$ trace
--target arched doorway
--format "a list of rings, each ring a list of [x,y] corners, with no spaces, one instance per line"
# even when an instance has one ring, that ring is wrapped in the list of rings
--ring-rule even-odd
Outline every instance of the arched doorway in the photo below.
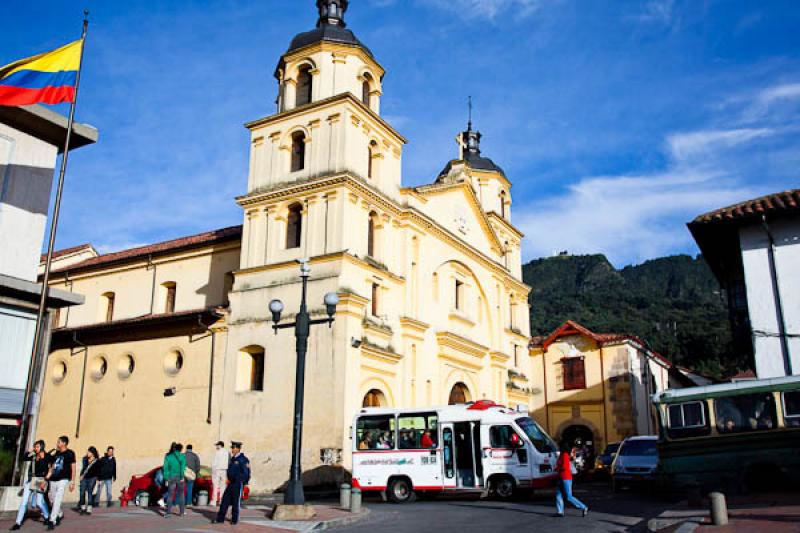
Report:
[[[362,403],[362,407],[384,407],[388,405],[386,398],[383,392],[377,389],[370,389],[366,394],[363,399]]]
[[[575,465],[579,473],[587,472],[593,468],[595,456],[595,438],[591,429],[584,425],[571,425],[564,429],[561,436],[561,440],[571,447],[576,449],[576,458]]]
[[[469,393],[468,389],[464,383],[459,382],[454,384],[450,392],[448,403],[449,405],[453,405],[467,403],[469,400]]]

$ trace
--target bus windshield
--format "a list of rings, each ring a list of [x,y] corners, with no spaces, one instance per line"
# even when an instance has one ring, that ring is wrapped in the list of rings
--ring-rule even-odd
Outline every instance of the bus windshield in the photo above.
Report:
[[[523,417],[515,420],[516,424],[520,427],[531,441],[539,453],[548,453],[557,451],[557,447],[554,441],[540,428],[538,424],[529,417]]]

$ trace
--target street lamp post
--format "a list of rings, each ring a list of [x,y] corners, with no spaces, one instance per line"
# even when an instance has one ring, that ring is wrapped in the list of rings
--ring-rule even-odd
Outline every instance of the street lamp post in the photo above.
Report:
[[[334,292],[325,293],[324,300],[328,317],[321,319],[310,319],[306,303],[308,277],[310,273],[309,260],[305,258],[299,260],[302,286],[300,309],[294,322],[290,323],[279,324],[284,306],[280,300],[274,299],[269,304],[269,309],[272,315],[273,329],[277,335],[278,329],[295,328],[297,359],[293,433],[292,448],[292,461],[290,469],[290,479],[285,492],[284,503],[290,505],[301,505],[305,503],[305,499],[301,477],[301,460],[305,365],[310,325],[327,324],[331,327],[338,302],[338,295]]]

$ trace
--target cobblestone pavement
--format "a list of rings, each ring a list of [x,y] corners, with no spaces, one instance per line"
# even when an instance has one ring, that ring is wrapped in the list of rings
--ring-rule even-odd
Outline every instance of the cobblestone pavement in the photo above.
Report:
[[[574,491],[575,495],[590,507],[589,515],[584,519],[576,509],[568,509],[566,518],[555,518],[554,491],[540,491],[528,500],[505,503],[476,497],[450,497],[442,496],[429,500],[419,500],[413,504],[397,505],[383,502],[378,498],[370,497],[364,501],[371,511],[370,516],[356,524],[334,529],[356,533],[419,533],[446,529],[460,533],[484,533],[498,531],[525,531],[569,533],[576,532],[590,532],[647,531],[648,520],[657,516],[675,504],[659,496],[643,492],[628,491],[613,493],[605,483],[578,483]]]

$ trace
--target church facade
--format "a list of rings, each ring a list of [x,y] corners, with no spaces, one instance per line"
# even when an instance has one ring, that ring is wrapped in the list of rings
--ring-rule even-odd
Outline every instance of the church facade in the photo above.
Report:
[[[190,442],[208,464],[215,440],[241,440],[253,464],[253,490],[275,490],[289,478],[296,342],[291,328],[273,332],[268,303],[276,297],[284,302],[287,321],[300,308],[299,258],[309,258],[308,306],[313,317],[324,318],[323,294],[336,291],[340,299],[333,325],[312,328],[307,359],[303,455],[304,482],[336,481],[350,463],[352,418],[362,406],[415,407],[488,399],[529,410],[531,396],[518,383],[510,388],[508,376],[529,373],[528,287],[521,280],[521,234],[511,223],[511,184],[502,169],[480,153],[480,134],[470,126],[459,136],[459,153],[427,186],[403,187],[400,163],[406,139],[379,114],[384,68],[345,25],[346,0],[318,0],[319,18],[316,29],[296,36],[276,67],[278,106],[275,114],[250,122],[250,167],[245,194],[235,199],[243,211],[243,225],[92,258],[56,269],[52,286],[86,295],[86,303],[58,317],[49,357],[37,434],[49,442],[62,433],[76,438],[75,449],[112,444],[118,449],[121,482],[158,464],[171,441]]]

